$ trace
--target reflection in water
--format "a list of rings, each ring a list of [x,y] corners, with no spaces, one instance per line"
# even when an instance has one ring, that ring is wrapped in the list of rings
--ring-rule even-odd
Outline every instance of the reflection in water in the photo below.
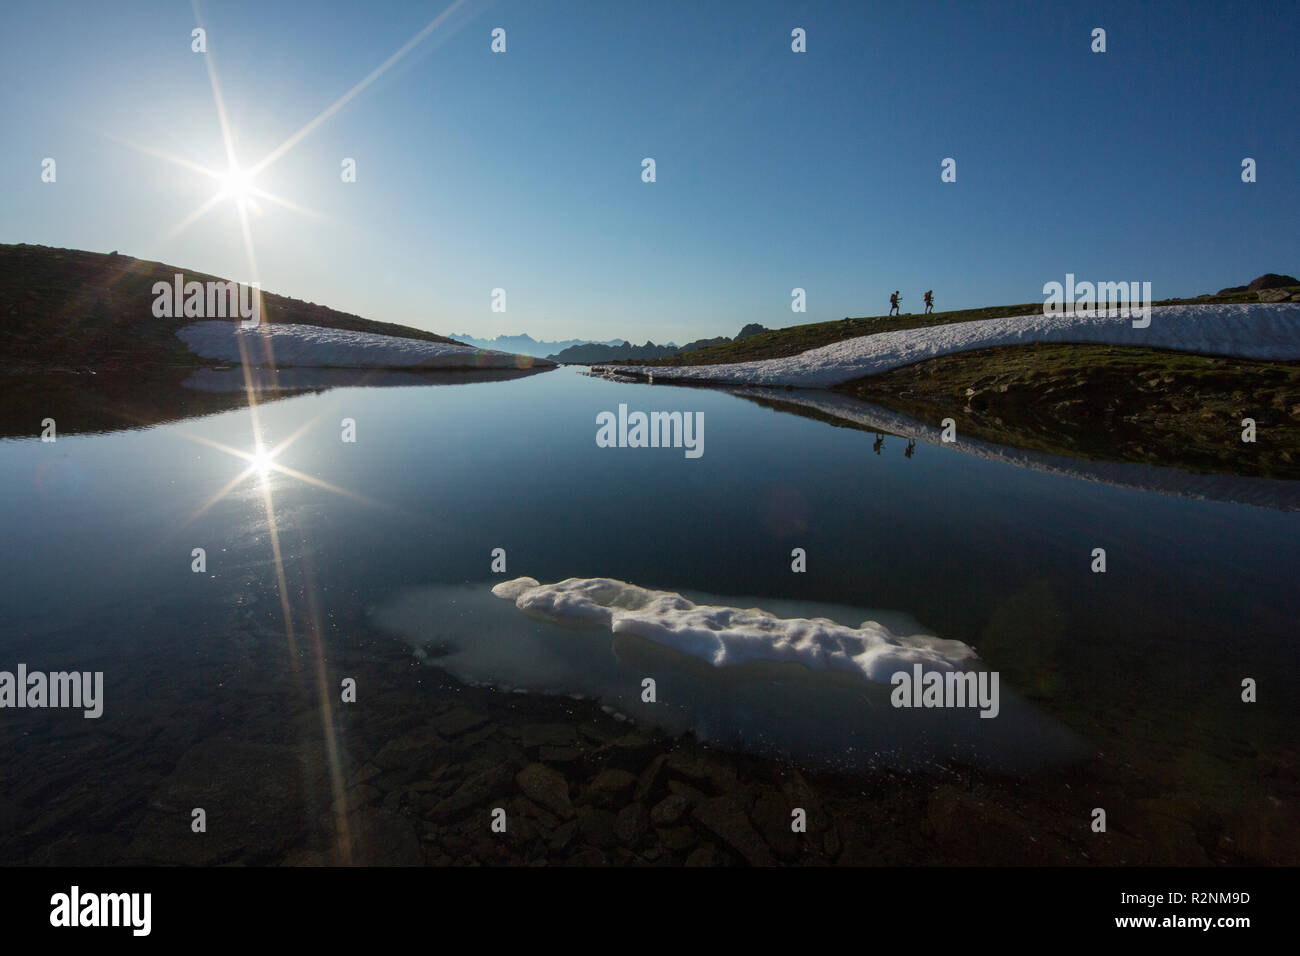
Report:
[[[198,392],[184,386],[185,380],[195,372],[193,368],[151,367],[128,371],[97,372],[85,371],[51,371],[0,376],[0,438],[32,439],[40,435],[42,419],[54,418],[58,435],[99,434],[150,427],[247,407],[249,401],[243,392],[223,394]],[[302,392],[290,391],[266,395],[262,401],[276,401]]]
[[[253,367],[220,369],[205,368],[194,371],[182,382],[186,388],[207,392],[243,392],[250,382],[258,392],[321,390],[344,387],[414,387],[432,385],[464,385],[487,382],[513,380],[541,373],[544,369],[489,369],[481,370],[419,371],[383,369],[299,368],[273,369]]]
[[[370,626],[366,608],[408,608],[401,634],[467,676],[500,685],[596,693],[634,720],[677,722],[715,740],[848,765],[844,755],[891,754],[914,726],[867,694],[774,661],[723,673],[637,634],[573,631],[531,620],[482,586],[494,548],[543,582],[600,574],[658,589],[699,588],[702,602],[761,606],[784,618],[822,616],[857,627],[869,608],[900,608],[912,623],[870,614],[896,634],[933,633],[968,646],[1021,697],[1020,727],[1046,720],[1089,744],[1090,761],[1040,770],[1041,793],[1092,794],[1191,818],[1202,844],[1235,859],[1289,861],[1286,796],[1295,790],[1295,698],[1276,693],[1244,706],[1239,681],[1248,675],[1285,687],[1299,679],[1292,647],[1300,606],[1300,514],[1284,512],[1286,485],[1216,478],[1031,455],[963,440],[946,446],[933,430],[882,411],[817,395],[782,393],[780,406],[708,389],[678,389],[662,402],[704,413],[713,438],[699,461],[654,449],[598,449],[595,415],[620,403],[644,405],[642,388],[562,371],[451,388],[360,388],[281,375],[262,389],[255,421],[244,394],[187,387],[190,370],[138,375],[107,389],[80,375],[5,391],[4,424],[27,441],[0,442],[4,551],[0,556],[0,656],[47,669],[105,669],[105,717],[78,737],[75,768],[64,759],[67,725],[0,723],[0,780],[17,824],[9,858],[24,859],[69,820],[92,820],[67,802],[92,791],[121,814],[96,818],[106,860],[129,838],[144,804],[169,799],[163,780],[182,760],[198,776],[214,733],[235,733],[302,749],[327,768],[368,760],[401,731],[414,707],[393,678],[367,677],[365,713],[385,710],[376,739],[324,731],[324,721],[352,719],[319,706],[321,687],[336,706],[341,678],[390,652],[406,660],[406,647]],[[908,759],[996,760],[1014,753],[1018,740],[956,736],[937,723],[928,739],[907,740]],[[440,707],[460,700],[431,669],[407,667]],[[658,709],[644,713],[639,679],[662,673]],[[330,810],[334,781],[323,785],[302,818]],[[33,440],[45,416],[59,418],[58,443]],[[1057,825],[1041,806],[1025,804],[1036,833]],[[1109,573],[1091,574],[1088,555],[1106,547]],[[357,421],[358,442],[340,442],[340,419]],[[206,548],[206,572],[193,572],[191,552]],[[806,551],[806,572],[792,570],[793,549]],[[903,785],[887,774],[872,779],[890,792]],[[299,695],[310,703],[286,715],[283,704]]]
[[[127,371],[102,372],[63,370],[0,375],[0,438],[37,438],[41,433],[43,419],[55,418],[58,435],[97,434],[148,427],[249,407],[249,386],[259,404],[336,388],[458,385],[511,380],[542,373],[536,370],[412,371],[345,369],[283,369],[156,366]]]
[[[943,442],[942,430],[882,407],[838,393],[808,390],[774,399],[769,391],[738,389],[731,393],[766,407],[875,433],[873,451],[880,455],[887,433],[909,438],[905,457],[911,458],[917,440],[994,461],[1097,482],[1179,496],[1254,505],[1288,511],[1300,510],[1300,481],[1220,474],[1202,474],[1143,464],[1092,460],[1020,449],[959,436],[953,442]]]

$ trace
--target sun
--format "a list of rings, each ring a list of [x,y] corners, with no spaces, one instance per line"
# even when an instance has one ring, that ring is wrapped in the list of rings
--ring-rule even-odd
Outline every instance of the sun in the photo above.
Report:
[[[206,68],[226,156],[226,173],[150,146],[119,140],[125,145],[208,177],[218,183],[218,190],[168,231],[167,240],[176,237],[228,199],[238,212],[251,279],[256,282],[258,272],[248,214],[262,216],[261,201],[273,203],[316,219],[322,219],[320,215],[254,185],[254,179],[361,93],[433,33],[467,1],[453,0],[448,7],[430,21],[383,62],[263,158],[249,167],[241,167],[236,157],[235,138],[212,55],[201,57]]]
[[[263,478],[267,477],[274,466],[274,455],[263,446],[259,445],[248,458],[250,469]]]
[[[242,204],[251,201],[254,193],[254,188],[251,175],[247,172],[236,167],[232,167],[229,172],[219,178],[222,197],[227,198]]]

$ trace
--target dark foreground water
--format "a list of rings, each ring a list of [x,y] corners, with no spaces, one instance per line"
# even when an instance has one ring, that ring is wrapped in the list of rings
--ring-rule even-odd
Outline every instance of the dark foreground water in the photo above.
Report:
[[[499,382],[332,389],[153,427],[36,440],[44,416],[58,420],[71,389],[62,382],[26,438],[0,441],[3,553],[0,559],[0,671],[103,671],[103,717],[91,720],[76,710],[0,709],[0,851],[4,862],[767,862],[1297,863],[1295,703],[1300,513],[1137,491],[992,461],[943,447],[846,428],[711,390],[613,383],[564,370]],[[937,636],[975,648],[981,669],[999,674],[1003,707],[997,718],[891,708],[887,685],[762,661],[730,669],[601,630],[559,628],[527,617],[487,589],[522,574],[545,582],[601,576],[720,604]],[[682,448],[598,448],[596,416],[628,409],[703,413],[703,455],[689,459]],[[807,835],[789,836],[791,809],[811,809]],[[23,387],[22,409],[42,408],[39,383]],[[507,810],[507,839],[489,829],[494,807]],[[656,702],[641,700],[644,677],[658,681]],[[1242,702],[1244,679],[1258,682],[1258,702]],[[1094,548],[1106,549],[1106,573],[1092,572]],[[504,549],[506,573],[492,573],[493,549]],[[193,832],[194,808],[206,810],[207,832]],[[791,571],[794,548],[806,552],[806,572]],[[1092,830],[1096,808],[1106,810],[1107,832]]]

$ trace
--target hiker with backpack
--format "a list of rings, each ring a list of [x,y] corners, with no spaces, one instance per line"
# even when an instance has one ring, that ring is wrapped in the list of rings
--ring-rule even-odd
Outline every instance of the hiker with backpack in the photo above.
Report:
[[[899,311],[899,305],[901,298],[898,290],[896,290],[890,297],[891,308],[889,314],[891,316],[897,313],[901,315]]]
[[[923,298],[925,305],[925,314],[930,314],[933,310],[933,291],[930,290],[925,293]]]

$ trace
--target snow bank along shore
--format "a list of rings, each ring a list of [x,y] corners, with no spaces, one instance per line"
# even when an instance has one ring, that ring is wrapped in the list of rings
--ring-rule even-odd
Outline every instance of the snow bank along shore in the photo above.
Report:
[[[554,368],[556,363],[534,357],[482,350],[468,346],[306,325],[265,323],[246,329],[234,322],[213,320],[194,323],[179,329],[176,334],[194,354],[205,359],[270,367],[425,368],[503,369],[508,368]]]
[[[593,366],[593,370],[616,376],[620,374],[653,375],[655,380],[809,388],[825,388],[943,355],[998,346],[1040,343],[1088,343],[1157,348],[1209,355],[1257,359],[1300,360],[1300,304],[1249,304],[1152,306],[1147,328],[1134,328],[1132,318],[1098,312],[1025,315],[884,332],[838,342],[789,357],[719,365],[687,366]]]

